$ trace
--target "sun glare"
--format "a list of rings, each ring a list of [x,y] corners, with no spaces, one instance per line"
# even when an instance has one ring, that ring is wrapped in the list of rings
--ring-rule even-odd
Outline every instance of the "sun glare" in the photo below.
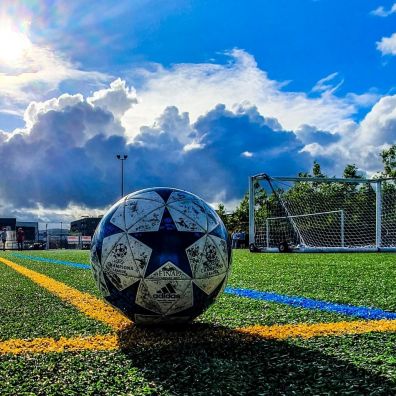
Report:
[[[31,47],[31,43],[29,39],[26,34],[13,29],[10,27],[0,27],[0,61],[5,62],[11,64],[20,61],[23,57],[27,50]]]

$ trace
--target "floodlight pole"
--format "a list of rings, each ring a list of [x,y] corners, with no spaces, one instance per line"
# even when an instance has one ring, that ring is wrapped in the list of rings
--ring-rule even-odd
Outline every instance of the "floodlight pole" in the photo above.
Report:
[[[121,161],[121,199],[124,195],[124,162],[128,157],[128,155],[118,155],[120,154],[116,155],[116,158]]]

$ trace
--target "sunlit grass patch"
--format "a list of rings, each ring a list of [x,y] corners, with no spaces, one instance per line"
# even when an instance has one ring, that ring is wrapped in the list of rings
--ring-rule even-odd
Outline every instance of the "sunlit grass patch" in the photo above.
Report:
[[[35,256],[48,258],[58,260],[70,261],[72,262],[89,264],[89,250],[60,249],[56,250],[25,250],[21,252],[17,251],[6,251],[5,254],[12,255],[13,253],[17,254],[21,254],[29,256]]]
[[[3,256],[14,262],[22,265],[32,270],[48,276],[59,281],[64,283],[81,291],[86,292],[99,297],[100,294],[96,285],[91,271],[52,263],[36,261],[26,258],[17,257],[10,254],[8,254]],[[70,251],[62,251],[62,255],[52,254],[57,251],[39,251],[42,253],[37,255],[37,256],[81,263],[85,264],[89,262],[89,251],[74,251],[69,255],[66,254]],[[31,254],[24,251],[24,255]],[[76,261],[77,257],[82,261]]]
[[[232,327],[240,327],[258,324],[259,325],[289,324],[304,323],[332,322],[350,320],[356,320],[355,317],[320,311],[315,311],[306,309],[290,307],[290,306],[234,296],[232,295],[223,294],[204,314],[197,319],[197,321]]]
[[[304,254],[252,254],[246,251],[235,251],[233,271],[229,281],[232,286],[273,292],[293,296],[300,296],[338,303],[375,307],[396,312],[396,289],[395,285],[396,273],[396,258],[394,254],[384,253],[364,253]]]
[[[396,332],[378,333],[373,325],[369,333],[318,337],[320,324],[331,335],[330,323],[353,330],[351,321],[361,320],[354,317],[223,294],[195,323],[184,328],[170,330],[142,329],[133,327],[120,333],[120,350],[111,352],[75,352],[40,354],[30,354],[23,356],[0,356],[0,377],[6,380],[5,394],[99,394],[174,395],[183,394],[204,395],[283,394],[368,394],[385,395],[396,394]],[[253,254],[239,250],[235,251],[233,270],[229,282],[231,286],[305,297],[340,303],[375,307],[394,312],[396,267],[393,254],[289,254],[281,255]],[[91,271],[14,257],[6,253],[9,259],[79,290],[98,296]],[[313,338],[290,337],[282,341],[260,338],[256,332],[246,333],[234,329],[256,325],[279,326],[280,331],[295,331],[301,323],[300,329],[319,330]],[[89,251],[32,252],[42,257],[79,263],[89,263]],[[376,323],[361,321],[361,330],[365,328],[365,323]],[[377,324],[386,326],[388,321]]]
[[[353,320],[356,318],[339,314],[290,307],[284,305],[249,299],[236,297],[231,295],[223,294],[202,316],[198,318],[198,322],[205,322],[226,325],[232,327],[238,327],[259,324],[267,325],[305,322],[312,323],[325,321],[329,322],[343,320]],[[35,262],[31,260],[13,256],[12,260],[38,272],[42,273],[77,289],[81,291],[90,293],[93,295],[100,296],[97,288],[95,284],[90,270],[79,269],[61,265],[39,262]],[[89,261],[89,252],[84,251],[85,259],[83,262]],[[69,258],[64,255],[63,259]],[[239,255],[241,251],[236,252]]]
[[[4,258],[0,257],[0,261],[14,270],[50,292],[55,296],[77,308],[80,311],[92,319],[97,320],[111,326],[112,329],[119,330],[131,324],[130,320],[110,306],[99,299],[87,293],[84,293],[76,289],[45,275],[29,269],[23,266]]]
[[[23,338],[30,339],[38,337],[51,337],[58,338],[62,336],[66,337],[76,335],[106,334],[109,330],[109,327],[97,321],[90,319],[68,304],[63,302],[47,291],[24,277],[2,263],[0,264],[0,339],[4,340],[12,338]]]

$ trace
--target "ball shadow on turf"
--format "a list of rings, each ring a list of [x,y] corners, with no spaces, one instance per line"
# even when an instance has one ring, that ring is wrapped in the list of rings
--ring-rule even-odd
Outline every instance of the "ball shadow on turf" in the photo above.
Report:
[[[132,364],[141,370],[146,379],[158,384],[172,395],[234,395],[325,394],[388,395],[396,393],[396,383],[363,369],[359,368],[348,362],[331,357],[320,352],[299,347],[285,341],[268,340],[255,336],[243,334],[228,328],[204,324],[194,323],[180,328],[143,328],[133,326],[119,334],[122,351]]]

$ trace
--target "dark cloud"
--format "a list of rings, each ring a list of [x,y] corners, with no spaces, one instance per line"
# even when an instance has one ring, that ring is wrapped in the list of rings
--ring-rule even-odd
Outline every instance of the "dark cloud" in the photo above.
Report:
[[[231,112],[221,105],[199,118],[195,124],[191,125],[187,113],[180,113],[176,107],[167,108],[154,127],[144,127],[133,143],[127,143],[122,126],[110,111],[83,101],[61,109],[41,113],[28,134],[17,134],[7,141],[0,141],[0,155],[2,159],[3,176],[0,181],[3,202],[8,202],[17,207],[35,207],[39,201],[45,208],[64,208],[71,204],[94,208],[106,206],[118,199],[120,192],[120,163],[115,157],[117,153],[127,154],[129,159],[125,163],[125,192],[132,191],[151,186],[173,186],[191,191],[210,201],[239,199],[247,189],[248,176],[260,172],[292,175],[308,168],[311,162],[309,154],[299,152],[304,147],[293,132],[272,129],[270,125],[278,127],[276,120],[267,120],[253,108]]]
[[[302,143],[307,144],[316,143],[322,146],[326,146],[338,142],[342,137],[338,134],[331,133],[327,131],[323,131],[319,130],[315,127],[308,125],[302,125],[296,132],[297,137]]]
[[[211,191],[224,191],[224,200],[230,200],[239,197],[247,190],[248,177],[254,174],[265,172],[273,175],[278,174],[294,175],[303,169],[309,168],[310,158],[308,154],[298,152],[304,147],[296,138],[295,133],[284,131],[275,131],[268,126],[266,119],[257,113],[252,119],[252,112],[235,114],[225,109],[224,105],[218,105],[214,110],[210,111],[207,115],[200,117],[194,126],[198,134],[203,137],[201,141],[204,145],[204,149],[192,152],[193,162],[202,168],[200,173],[213,182],[205,192],[208,196]]]

